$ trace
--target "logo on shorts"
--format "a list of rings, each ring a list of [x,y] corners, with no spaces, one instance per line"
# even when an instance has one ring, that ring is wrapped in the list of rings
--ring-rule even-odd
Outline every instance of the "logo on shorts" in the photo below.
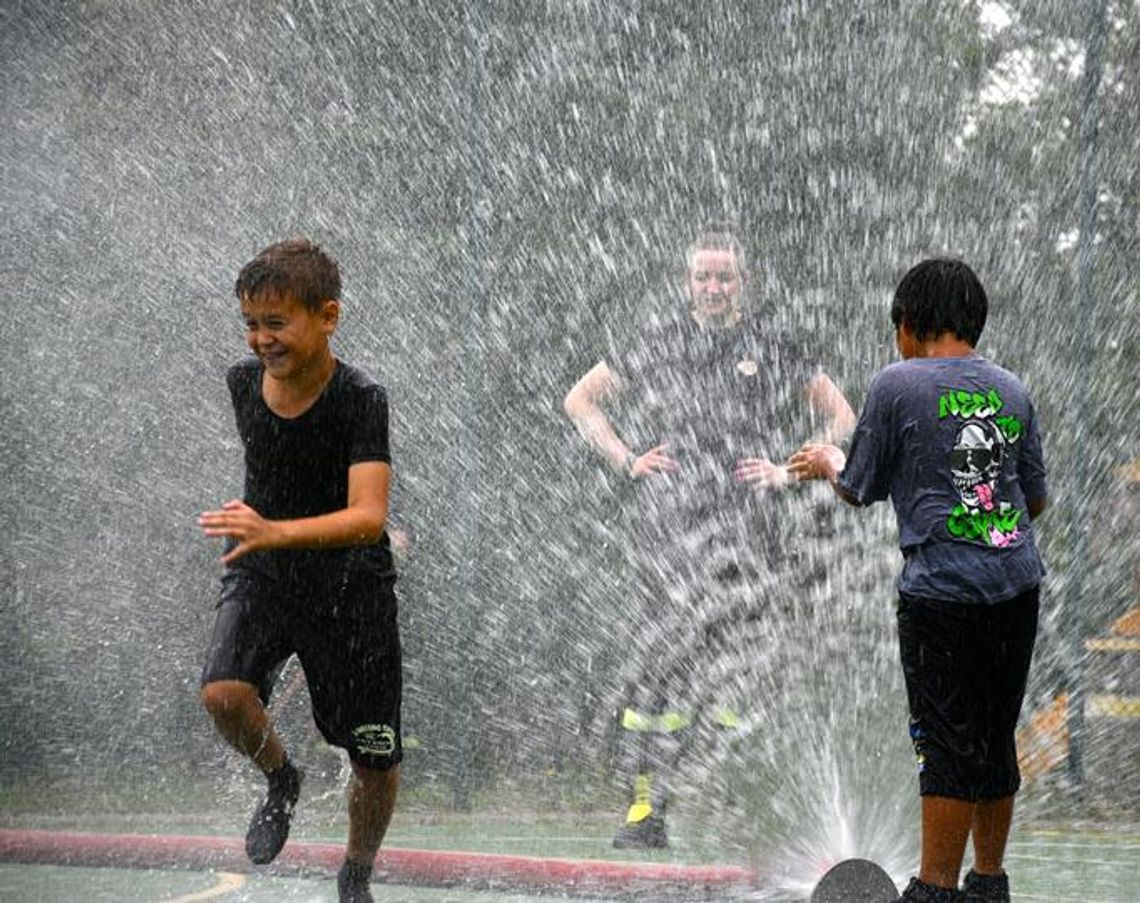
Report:
[[[388,725],[378,724],[360,725],[352,730],[354,745],[358,752],[368,755],[380,757],[389,757],[394,754],[396,747],[396,731]]]
[[[909,727],[909,733],[915,753],[917,769],[918,773],[924,773],[926,766],[926,757],[924,749],[924,742],[925,733],[916,721],[912,720]]]

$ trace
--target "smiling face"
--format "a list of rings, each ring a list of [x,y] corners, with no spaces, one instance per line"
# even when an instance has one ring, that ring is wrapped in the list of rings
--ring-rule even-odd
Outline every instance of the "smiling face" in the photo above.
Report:
[[[728,249],[699,249],[691,254],[687,283],[694,317],[702,326],[721,327],[733,324],[740,319],[742,313],[740,304],[744,281],[735,253]]]
[[[331,356],[329,340],[335,330],[339,315],[339,303],[334,300],[324,301],[316,311],[290,297],[272,293],[260,293],[256,297],[244,296],[241,302],[241,313],[246,326],[246,342],[262,363],[271,378],[286,381],[303,381],[307,376],[327,363]]]

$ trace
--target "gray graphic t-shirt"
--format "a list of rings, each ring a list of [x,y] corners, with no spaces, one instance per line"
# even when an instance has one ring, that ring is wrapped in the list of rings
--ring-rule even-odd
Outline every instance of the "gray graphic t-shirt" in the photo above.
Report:
[[[1042,446],[1033,406],[1018,377],[980,356],[911,359],[888,366],[874,377],[838,484],[863,505],[890,497],[896,512],[904,566],[897,585],[901,592],[932,599],[993,603],[1005,601],[1039,583],[1045,572],[1034,542],[1026,501],[1044,499],[1047,491]]]

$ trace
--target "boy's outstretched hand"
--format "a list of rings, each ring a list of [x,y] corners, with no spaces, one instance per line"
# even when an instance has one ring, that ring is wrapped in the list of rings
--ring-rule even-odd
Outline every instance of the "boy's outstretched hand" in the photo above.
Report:
[[[788,469],[794,478],[802,481],[816,479],[825,479],[833,483],[838,475],[842,471],[846,461],[843,451],[835,445],[807,443],[789,458]]]
[[[227,565],[251,552],[274,547],[274,522],[267,520],[243,501],[235,499],[224,503],[221,510],[210,511],[200,514],[197,520],[205,535],[209,537],[231,537],[238,543],[222,557],[222,563]]]

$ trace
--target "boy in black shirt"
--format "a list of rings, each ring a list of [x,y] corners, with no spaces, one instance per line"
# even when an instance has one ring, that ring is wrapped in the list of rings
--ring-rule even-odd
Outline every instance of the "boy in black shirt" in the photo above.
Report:
[[[234,365],[226,375],[245,452],[245,495],[197,519],[206,536],[226,538],[221,598],[202,680],[201,698],[222,736],[266,773],[269,792],[252,819],[246,839],[247,854],[256,864],[272,861],[284,845],[303,774],[290,760],[265,711],[279,666],[294,652],[304,668],[317,727],[329,743],[347,750],[354,772],[348,788],[349,835],[345,861],[337,878],[341,902],[369,903],[372,865],[394,809],[402,751],[400,730],[401,654],[396,618],[395,573],[385,528],[391,479],[386,391],[363,372],[336,359],[328,345],[339,320],[340,277],[336,263],[316,245],[303,239],[270,245],[240,271],[235,287],[254,357]]]

